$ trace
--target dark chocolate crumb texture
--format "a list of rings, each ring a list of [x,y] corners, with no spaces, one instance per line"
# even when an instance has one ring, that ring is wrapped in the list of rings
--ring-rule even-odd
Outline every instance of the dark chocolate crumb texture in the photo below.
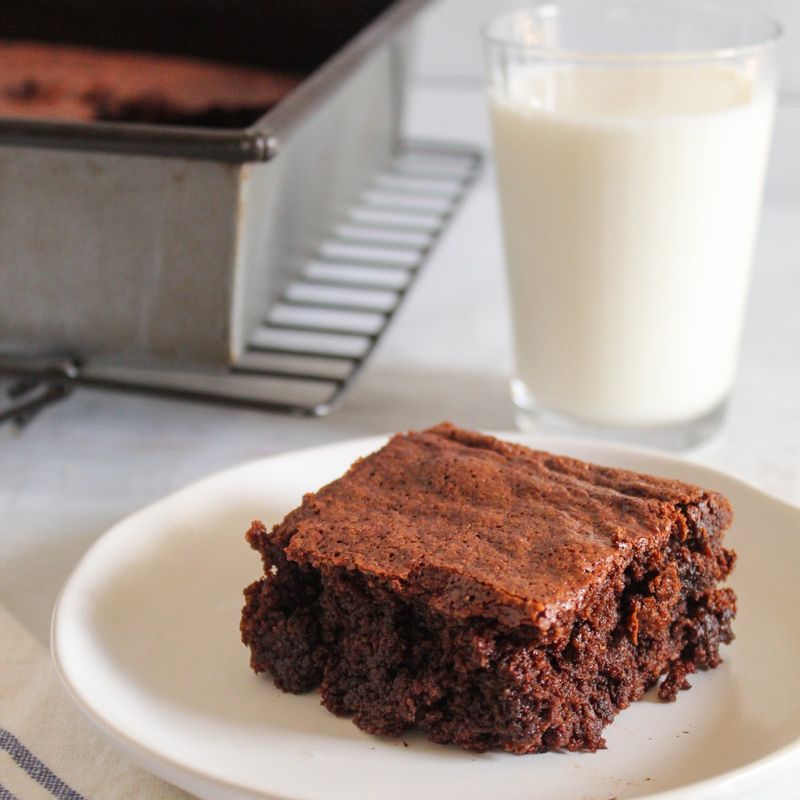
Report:
[[[734,566],[735,554],[721,545],[733,515],[725,496],[689,484],[581,462],[442,424],[426,431],[394,436],[380,451],[356,462],[344,476],[310,495],[272,531],[255,521],[246,537],[263,558],[265,575],[246,589],[241,631],[255,672],[269,672],[279,689],[300,694],[319,687],[325,707],[371,733],[396,736],[412,726],[422,729],[431,740],[477,751],[500,749],[515,753],[603,748],[602,728],[664,675],[658,694],[672,701],[692,671],[718,666],[720,644],[731,642],[736,599],[732,589],[719,587]]]

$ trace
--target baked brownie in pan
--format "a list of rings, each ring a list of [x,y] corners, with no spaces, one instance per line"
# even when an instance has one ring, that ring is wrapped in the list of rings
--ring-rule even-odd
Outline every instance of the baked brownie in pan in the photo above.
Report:
[[[249,126],[300,83],[300,76],[273,72],[261,69],[151,53],[117,52],[96,48],[27,41],[0,41],[0,116],[51,120],[124,122],[237,128]]]
[[[667,701],[688,686],[687,673],[720,664],[719,647],[731,641],[736,597],[731,589],[718,587],[734,566],[735,554],[721,545],[733,513],[723,495],[681,482],[583,463],[442,424],[430,430],[395,436],[382,450],[356,462],[344,476],[310,495],[272,531],[255,521],[246,537],[263,558],[265,575],[246,589],[241,631],[255,672],[269,672],[280,689],[298,694],[319,687],[325,707],[371,733],[395,736],[411,726],[421,728],[431,740],[479,751],[497,748],[520,754],[554,749],[593,750],[604,747],[602,728],[664,675],[658,694]]]

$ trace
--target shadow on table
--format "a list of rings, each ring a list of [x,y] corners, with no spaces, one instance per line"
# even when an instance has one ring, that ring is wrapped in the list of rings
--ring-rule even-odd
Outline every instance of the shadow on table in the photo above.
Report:
[[[464,427],[499,430],[514,429],[513,406],[509,395],[508,380],[495,374],[485,375],[479,373],[440,370],[434,371],[410,366],[391,369],[376,364],[369,367],[360,381],[345,398],[340,408],[331,414],[329,421],[341,431],[347,431],[354,436],[372,433],[422,428],[447,420]]]

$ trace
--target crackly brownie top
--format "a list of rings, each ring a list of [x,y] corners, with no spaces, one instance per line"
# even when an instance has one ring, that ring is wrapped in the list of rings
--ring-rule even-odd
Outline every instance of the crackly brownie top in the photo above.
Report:
[[[671,532],[687,525],[679,508],[698,504],[703,507],[705,524],[722,530],[730,523],[730,507],[723,496],[685,483],[590,464],[513,444],[444,424],[426,431],[394,436],[384,448],[356,462],[344,476],[311,495],[273,531],[287,541],[287,558],[322,569],[339,568],[357,570],[389,581],[397,591],[422,598],[448,616],[487,616],[507,625],[532,624],[544,630],[579,613],[612,572],[624,568],[637,552],[664,544]]]

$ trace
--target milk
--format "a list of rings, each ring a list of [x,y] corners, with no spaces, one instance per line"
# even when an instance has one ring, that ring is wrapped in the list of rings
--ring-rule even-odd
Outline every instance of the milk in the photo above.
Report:
[[[494,94],[491,103],[515,341],[517,377],[540,405],[590,424],[618,426],[660,426],[692,419],[712,410],[726,398],[734,377],[774,109],[773,92],[758,89],[743,71],[719,65],[667,65],[655,67],[533,67],[509,80],[503,99]]]

